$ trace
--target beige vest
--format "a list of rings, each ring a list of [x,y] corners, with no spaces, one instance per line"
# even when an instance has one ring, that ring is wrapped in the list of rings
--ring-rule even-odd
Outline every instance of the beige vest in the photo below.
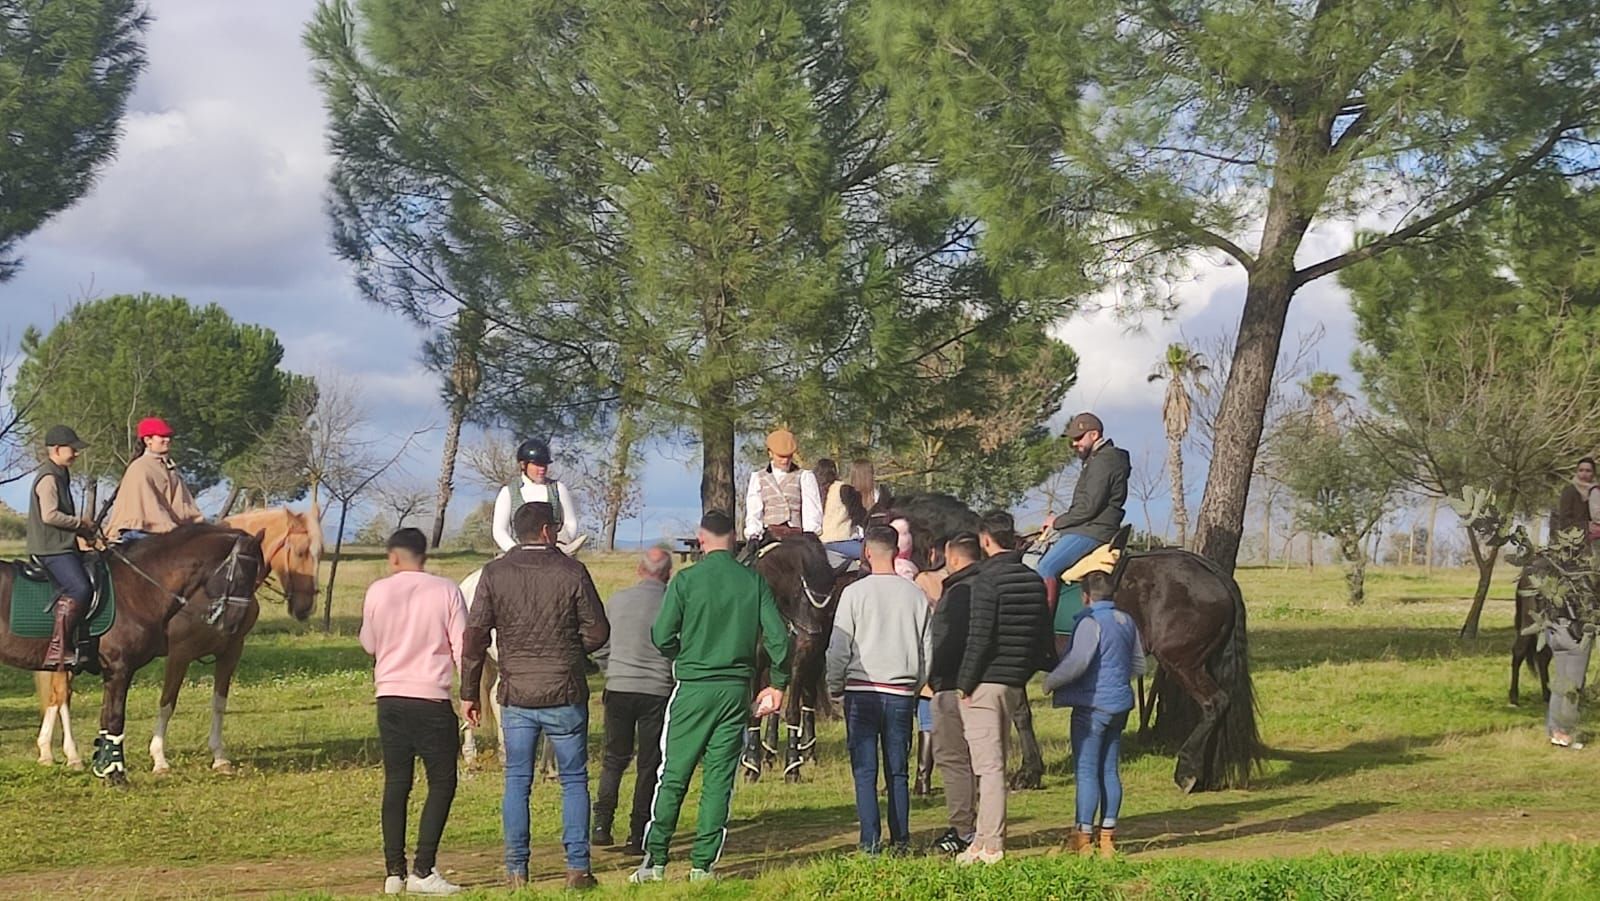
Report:
[[[845,483],[841,481],[835,481],[829,488],[824,505],[820,537],[823,542],[843,541],[852,538],[854,529],[849,512],[843,503],[839,492]]]
[[[764,526],[787,525],[800,527],[803,501],[801,472],[797,469],[789,474],[787,479],[780,483],[769,467],[758,472],[758,479],[762,500],[762,521]]]

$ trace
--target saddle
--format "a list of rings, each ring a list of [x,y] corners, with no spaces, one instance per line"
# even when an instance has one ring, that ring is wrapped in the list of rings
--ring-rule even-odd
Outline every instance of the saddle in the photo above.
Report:
[[[1104,572],[1110,575],[1113,592],[1119,584],[1128,562],[1133,555],[1126,553],[1126,546],[1131,536],[1132,524],[1123,524],[1111,541],[1098,547],[1086,555],[1076,564],[1063,573],[1062,579],[1065,583],[1061,589],[1055,613],[1054,630],[1057,635],[1067,635],[1072,632],[1073,618],[1082,605],[1081,579],[1090,572]]]
[[[11,593],[11,632],[19,638],[49,638],[53,628],[53,610],[60,588],[37,556],[12,563],[14,574]],[[106,562],[98,553],[86,552],[83,556],[86,569],[89,573],[92,591],[89,609],[80,621],[81,635],[96,639],[110,629],[115,620],[115,594]]]

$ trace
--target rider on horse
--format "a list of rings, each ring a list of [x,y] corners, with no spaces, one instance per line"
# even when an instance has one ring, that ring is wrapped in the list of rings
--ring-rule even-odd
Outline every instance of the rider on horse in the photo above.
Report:
[[[72,634],[92,600],[92,586],[78,547],[78,537],[92,538],[97,530],[93,520],[78,515],[71,493],[70,466],[86,445],[69,426],[54,425],[44,433],[47,456],[38,469],[30,493],[25,551],[47,569],[60,592],[55,604],[53,630],[41,669],[77,671],[79,659],[76,649],[68,653]]]
[[[1112,541],[1123,522],[1131,465],[1128,452],[1115,446],[1104,434],[1104,424],[1094,413],[1084,412],[1075,416],[1067,426],[1066,434],[1083,463],[1069,509],[1046,526],[1048,531],[1060,531],[1063,535],[1046,550],[1038,565],[1038,570],[1046,582],[1050,605],[1054,609],[1062,574],[1095,549]]]
[[[565,484],[547,476],[553,458],[547,441],[535,438],[523,442],[517,447],[516,458],[521,477],[517,484],[501,487],[496,499],[492,521],[492,534],[501,551],[506,552],[518,546],[512,528],[513,513],[524,503],[547,502],[553,507],[557,545],[568,554],[575,553],[584,541],[578,534],[578,510]]]
[[[149,417],[139,421],[136,432],[139,443],[137,454],[128,466],[115,494],[108,520],[107,532],[113,540],[130,541],[149,535],[169,532],[181,525],[205,520],[170,456],[173,429],[161,418]]]
[[[747,539],[763,544],[802,532],[818,534],[822,528],[823,504],[815,474],[798,466],[795,461],[798,441],[788,429],[778,429],[768,434],[766,444],[771,461],[769,465],[752,473],[746,493],[746,517],[744,533]]]

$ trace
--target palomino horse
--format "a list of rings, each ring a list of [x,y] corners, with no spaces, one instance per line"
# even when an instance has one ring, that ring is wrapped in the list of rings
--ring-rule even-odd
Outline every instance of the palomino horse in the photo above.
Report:
[[[253,595],[236,629],[225,634],[207,625],[197,611],[180,614],[168,621],[164,683],[150,749],[155,774],[171,771],[166,754],[166,733],[190,663],[214,655],[215,665],[209,746],[213,756],[212,768],[221,773],[233,773],[234,767],[224,751],[223,722],[231,688],[245,640],[259,617],[260,607]],[[223,524],[249,533],[263,533],[262,554],[267,566],[259,572],[258,589],[275,575],[290,615],[304,622],[314,608],[322,540],[319,513],[315,507],[303,514],[280,508],[248,510],[225,519]],[[63,747],[69,767],[81,768],[70,726],[71,681],[68,673],[36,673],[43,718],[38,742],[40,764],[53,764],[51,745],[54,720],[59,715],[63,734]]]
[[[109,549],[110,577],[115,589],[115,622],[99,640],[99,657],[105,691],[94,755],[94,773],[120,785],[127,783],[123,748],[127,692],[135,672],[166,649],[168,622],[185,609],[193,608],[206,626],[222,635],[237,630],[243,623],[262,569],[262,536],[210,524],[190,524],[166,534],[150,537],[127,549]],[[0,565],[0,662],[23,669],[38,669],[45,655],[48,639],[20,638],[9,633],[12,584],[18,573],[17,564]]]

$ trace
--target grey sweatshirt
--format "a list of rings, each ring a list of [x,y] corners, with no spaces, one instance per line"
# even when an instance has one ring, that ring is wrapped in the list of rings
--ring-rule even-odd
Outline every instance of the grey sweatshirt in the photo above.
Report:
[[[848,586],[842,593],[826,658],[826,682],[831,695],[840,695],[844,691],[869,691],[910,696],[916,694],[926,679],[927,663],[931,656],[928,600],[919,587],[909,580],[894,574],[871,574]]]
[[[606,614],[611,626],[610,641],[595,654],[596,660],[606,672],[606,691],[669,696],[675,685],[670,661],[656,649],[651,639],[651,630],[662,606],[666,583],[651,579],[645,579],[632,586],[616,592],[606,604]]]

